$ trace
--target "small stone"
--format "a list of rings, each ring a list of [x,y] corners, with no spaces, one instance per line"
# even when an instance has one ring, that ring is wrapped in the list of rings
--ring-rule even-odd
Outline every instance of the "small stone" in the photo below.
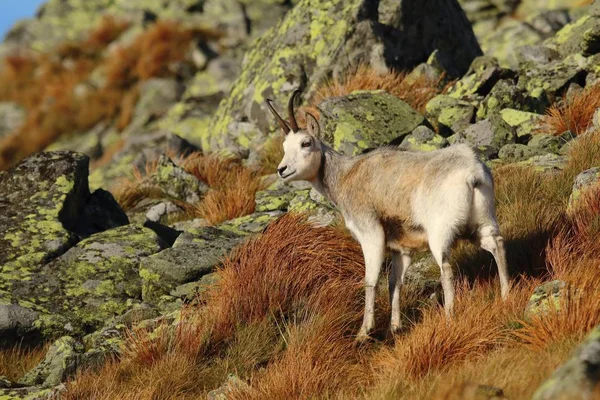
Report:
[[[573,206],[581,196],[584,191],[589,188],[600,183],[600,167],[595,167],[584,171],[577,175],[574,182],[571,194],[569,198],[569,208],[573,207]]]
[[[48,350],[44,359],[33,369],[26,374],[18,383],[22,385],[29,386],[39,385],[45,387],[51,387],[59,384],[75,373],[78,366],[83,348],[82,344],[76,341],[72,337],[66,336],[55,341]]]
[[[539,154],[539,151],[537,150],[522,144],[511,143],[506,145],[501,148],[498,155],[500,159],[505,161],[512,162],[517,162],[526,160],[534,156]]]
[[[550,153],[558,153],[564,142],[560,137],[552,135],[544,134],[534,134],[530,140],[527,145],[532,148],[538,150]]]
[[[538,315],[545,313],[551,310],[560,308],[560,299],[566,289],[566,282],[559,280],[555,280],[553,281],[547,282],[535,288],[533,293],[525,308],[525,316],[529,318]]]

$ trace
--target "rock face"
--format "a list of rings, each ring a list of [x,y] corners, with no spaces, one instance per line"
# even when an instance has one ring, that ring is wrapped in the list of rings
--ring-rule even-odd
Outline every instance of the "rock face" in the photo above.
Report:
[[[282,22],[263,35],[246,55],[242,73],[233,85],[229,94],[220,105],[209,128],[211,150],[228,147],[249,148],[263,139],[265,134],[274,129],[275,124],[265,104],[265,98],[273,98],[278,105],[286,104],[292,90],[299,88],[308,94],[332,75],[339,75],[360,63],[366,63],[379,70],[386,68],[408,69],[424,61],[436,48],[440,53],[438,59],[443,61],[445,69],[454,76],[464,73],[473,58],[482,54],[466,18],[455,0],[435,1],[404,0],[400,2],[359,0],[345,1],[338,0],[325,2],[313,0],[301,0],[286,16]]]
[[[347,96],[327,99],[319,105],[321,116],[320,124],[325,141],[331,143],[336,150],[348,155],[354,155],[366,150],[393,143],[398,144],[402,138],[411,132],[418,126],[424,122],[424,118],[407,104],[398,98],[383,91],[358,91]]]
[[[65,261],[88,243],[96,239],[86,239],[76,248],[68,250],[84,238],[109,229],[128,224],[128,219],[109,192],[100,190],[90,194],[87,181],[88,169],[88,157],[82,154],[67,152],[37,153],[10,170],[0,173],[0,271],[2,278],[0,284],[0,341],[15,339],[15,334],[24,336],[50,333],[46,329],[70,330],[85,324],[80,316],[72,323],[60,315],[66,310],[73,311],[73,302],[85,301],[74,293],[94,272],[83,274],[76,279],[69,275],[73,273]],[[78,302],[77,307],[83,309],[90,305],[83,306]],[[57,312],[56,318],[50,317]]]
[[[533,400],[552,400],[565,399],[582,400],[595,398],[600,380],[600,325],[589,334],[582,344],[577,347],[571,357],[565,364],[561,366],[538,388],[533,397]]]

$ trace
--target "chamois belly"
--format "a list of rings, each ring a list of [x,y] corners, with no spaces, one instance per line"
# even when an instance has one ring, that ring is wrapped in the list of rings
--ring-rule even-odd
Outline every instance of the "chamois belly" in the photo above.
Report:
[[[427,235],[423,228],[419,226],[415,226],[411,224],[396,218],[385,218],[380,220],[384,230],[386,242],[386,247],[390,250],[399,251],[403,249],[415,249],[413,250],[427,249],[428,245]]]

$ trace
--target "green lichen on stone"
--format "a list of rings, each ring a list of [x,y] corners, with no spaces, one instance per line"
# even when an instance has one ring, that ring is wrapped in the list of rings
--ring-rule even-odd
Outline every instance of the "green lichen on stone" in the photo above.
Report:
[[[348,155],[356,155],[367,149],[373,148],[398,141],[424,122],[424,118],[407,104],[393,95],[383,91],[357,91],[347,96],[327,99],[318,106],[321,113],[321,125],[325,140],[332,144],[334,148]]]
[[[510,126],[515,129],[518,138],[530,135],[534,133],[534,130],[538,128],[543,116],[538,114],[512,109],[504,109],[500,111],[502,119]]]
[[[253,103],[252,109],[265,109],[264,102],[267,97],[274,99],[277,104],[285,104],[290,90],[283,90],[284,85],[289,85],[289,76],[301,77],[304,70],[313,70],[308,87],[322,82],[327,77],[322,73],[330,69],[334,58],[353,28],[349,21],[353,21],[362,6],[362,2],[337,0],[324,2],[316,0],[301,0],[285,17],[278,25],[268,31],[256,41],[245,57],[244,66],[240,75],[234,83],[228,96],[221,104],[209,127],[210,137],[210,145],[204,150],[213,150],[217,148],[224,148],[231,144],[241,146],[250,142],[239,143],[237,132],[233,127],[234,119],[248,103]],[[275,128],[275,122],[268,120],[268,124]],[[261,119],[268,118],[265,112]]]

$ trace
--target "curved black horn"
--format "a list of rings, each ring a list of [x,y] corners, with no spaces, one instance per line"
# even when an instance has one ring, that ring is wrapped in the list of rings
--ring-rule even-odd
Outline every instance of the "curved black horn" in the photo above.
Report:
[[[266,102],[268,107],[273,114],[276,118],[279,125],[284,134],[288,134],[290,130],[290,128],[286,121],[279,115],[275,109],[272,104],[274,102],[270,99],[267,99]]]
[[[299,128],[295,117],[294,106],[295,97],[301,93],[301,91],[297,89],[292,93],[288,105],[288,114],[290,125],[291,130],[294,132],[298,132]]]

